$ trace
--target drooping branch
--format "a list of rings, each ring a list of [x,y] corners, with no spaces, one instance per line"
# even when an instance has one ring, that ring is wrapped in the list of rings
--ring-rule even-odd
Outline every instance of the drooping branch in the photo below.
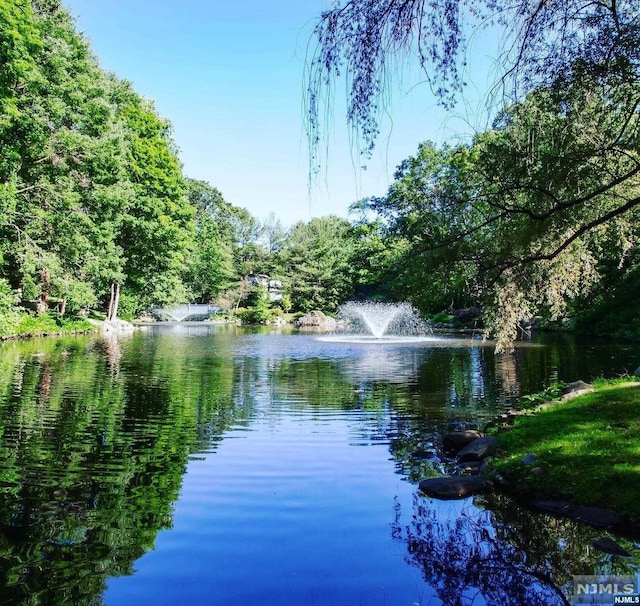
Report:
[[[348,0],[323,13],[314,31],[315,46],[308,54],[306,74],[306,120],[312,169],[317,168],[319,146],[323,138],[322,124],[334,99],[333,86],[342,75],[347,79],[347,122],[363,145],[361,152],[366,156],[371,153],[378,135],[379,119],[394,79],[402,70],[402,64],[413,61],[421,69],[432,91],[443,106],[452,107],[464,88],[462,74],[467,52],[467,40],[475,29],[493,27],[503,33],[502,74],[498,77],[505,87],[508,83],[516,99],[538,86],[555,80],[578,60],[594,66],[623,58],[627,64],[637,67],[640,60],[640,49],[636,43],[639,14],[634,0],[620,0],[610,3],[567,0],[516,0],[511,3],[501,0]]]
[[[537,262],[544,261],[550,261],[556,258],[574,242],[579,238],[596,227],[602,225],[640,205],[640,196],[629,200],[623,205],[616,208],[584,224],[567,237],[549,253],[538,254],[519,257],[512,256],[510,260],[503,261],[483,268],[486,271],[495,270],[499,270],[499,275],[510,269],[521,267]]]

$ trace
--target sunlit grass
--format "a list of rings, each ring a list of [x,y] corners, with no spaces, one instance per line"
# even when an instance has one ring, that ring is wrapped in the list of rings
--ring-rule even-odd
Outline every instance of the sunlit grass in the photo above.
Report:
[[[23,314],[13,334],[21,336],[31,336],[88,331],[96,329],[85,319],[76,317],[60,317],[55,314],[51,314],[47,313],[39,316],[28,314]]]
[[[621,513],[628,513],[640,520],[640,386],[636,383],[599,381],[595,392],[553,406],[534,415],[517,418],[513,429],[499,436],[504,455],[494,462],[496,469],[511,480],[516,489],[526,495],[540,499],[559,498],[582,504],[611,508]],[[522,458],[529,453],[535,453],[538,457],[533,465],[522,464]]]

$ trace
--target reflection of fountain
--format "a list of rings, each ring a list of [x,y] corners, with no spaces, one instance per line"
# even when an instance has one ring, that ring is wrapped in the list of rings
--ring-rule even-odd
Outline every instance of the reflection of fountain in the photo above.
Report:
[[[374,341],[399,343],[404,342],[422,341],[431,337],[431,331],[412,306],[408,303],[348,302],[340,307],[338,312],[339,330],[330,339],[334,341],[363,342],[374,342]]]

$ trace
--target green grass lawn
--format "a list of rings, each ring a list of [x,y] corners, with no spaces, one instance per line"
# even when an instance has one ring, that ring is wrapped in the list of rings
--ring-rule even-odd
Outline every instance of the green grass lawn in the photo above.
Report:
[[[594,392],[553,406],[534,415],[517,417],[513,429],[498,436],[503,454],[492,462],[494,469],[508,479],[517,493],[536,499],[563,499],[579,504],[609,508],[621,514],[628,514],[635,522],[640,521],[640,383],[601,382]],[[527,453],[535,453],[537,457],[534,465],[525,465],[520,461]],[[542,468],[542,473],[531,473],[535,467]]]
[[[15,328],[10,332],[8,336],[37,336],[49,334],[59,334],[88,331],[96,330],[95,326],[91,325],[86,319],[72,316],[70,317],[60,317],[56,314],[52,313],[48,313],[37,316],[25,313],[21,315],[19,322]]]

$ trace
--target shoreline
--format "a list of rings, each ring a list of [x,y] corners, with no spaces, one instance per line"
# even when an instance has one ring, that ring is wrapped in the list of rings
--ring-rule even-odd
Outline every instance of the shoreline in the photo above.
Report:
[[[497,441],[499,449],[489,462],[484,477],[491,480],[497,489],[507,494],[526,506],[537,511],[565,516],[636,539],[640,538],[640,414],[640,382],[631,379],[627,381],[604,381],[590,389],[582,387],[576,395],[557,401],[548,401],[529,409],[520,410],[516,414],[499,416],[497,420],[501,424],[488,430]]]

